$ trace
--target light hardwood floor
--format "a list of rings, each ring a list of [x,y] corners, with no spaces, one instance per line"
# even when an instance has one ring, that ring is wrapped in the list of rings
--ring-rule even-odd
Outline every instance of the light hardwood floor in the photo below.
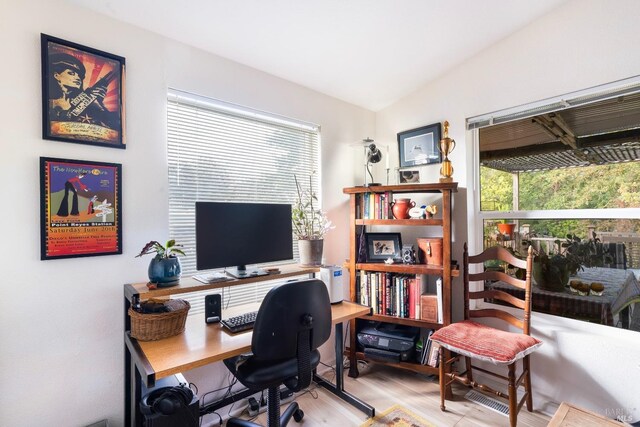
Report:
[[[398,403],[437,426],[476,427],[496,427],[509,425],[508,417],[499,414],[463,398],[468,389],[459,385],[454,385],[454,401],[446,400],[447,409],[443,413],[439,407],[440,399],[437,377],[429,377],[402,370],[372,364],[360,370],[360,377],[354,380],[345,376],[345,389],[362,400],[376,407],[376,413],[380,413]],[[367,419],[366,415],[322,389],[312,385],[312,391],[299,395],[296,399],[305,413],[304,421],[299,424],[292,420],[289,425],[293,427],[298,425],[306,427],[324,426],[339,427],[359,426]],[[542,427],[548,424],[550,417],[535,411],[531,414],[524,407],[519,414],[518,425],[525,427]],[[266,414],[262,413],[255,421],[266,426]],[[322,374],[331,379],[333,372],[326,372]]]

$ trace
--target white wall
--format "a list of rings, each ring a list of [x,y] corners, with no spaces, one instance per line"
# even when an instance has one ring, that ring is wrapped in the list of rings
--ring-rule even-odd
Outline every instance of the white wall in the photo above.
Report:
[[[380,143],[395,144],[396,132],[447,119],[452,123],[451,135],[460,143],[452,158],[461,190],[455,202],[455,233],[457,258],[468,235],[467,189],[471,184],[471,152],[464,128],[464,118],[640,74],[640,57],[634,51],[640,40],[635,17],[640,16],[640,3],[631,0],[605,1],[584,0],[571,2],[456,68],[401,102],[376,115],[268,75],[55,0],[1,1],[0,30],[3,42],[3,65],[0,69],[0,141],[3,150],[0,159],[0,220],[5,257],[1,263],[3,304],[0,313],[0,425],[15,426],[47,425],[81,426],[107,417],[113,425],[122,425],[123,411],[122,283],[144,280],[147,260],[133,259],[143,242],[167,236],[166,88],[173,87],[316,123],[322,126],[323,195],[326,208],[337,227],[328,237],[327,263],[340,263],[347,256],[348,214],[341,188],[361,182],[360,152],[347,145],[370,135]],[[41,32],[124,56],[127,60],[127,151],[41,140],[40,39]],[[533,360],[537,408],[547,400],[569,400],[601,412],[607,409],[631,409],[638,420],[640,335],[626,331],[536,314],[533,319],[534,334],[546,341]],[[39,261],[39,195],[38,158],[44,156],[123,163],[124,255],[49,261]],[[424,167],[423,181],[437,180],[437,167]]]
[[[448,119],[451,123],[451,136],[456,139],[458,146],[451,157],[455,171],[454,176],[463,190],[455,199],[455,255],[461,260],[462,245],[477,228],[472,202],[473,185],[472,140],[465,130],[465,118],[522,104],[640,74],[640,56],[635,53],[640,40],[636,17],[640,16],[640,3],[633,0],[574,0],[472,58],[406,98],[376,115],[377,139],[394,141],[397,132]],[[532,322],[533,334],[546,342],[532,359],[534,402],[537,409],[548,410],[547,401],[570,401],[604,414],[621,413],[640,420],[640,366],[637,361],[640,350],[640,334],[613,328],[534,313]],[[438,167],[424,167],[422,182],[434,182],[438,177]],[[456,280],[456,315],[461,318],[461,280]]]
[[[2,1],[0,11],[0,36],[3,41],[3,65],[0,69],[0,139],[3,149],[0,158],[0,227],[5,256],[0,265],[2,276],[2,307],[0,315],[0,426],[82,426],[107,417],[113,426],[122,425],[124,384],[123,361],[123,284],[145,280],[147,260],[133,259],[144,243],[152,239],[162,240],[168,233],[166,135],[166,88],[173,87],[322,125],[323,197],[331,218],[339,227],[327,237],[327,262],[341,263],[348,254],[347,202],[340,188],[357,183],[354,150],[347,144],[373,134],[375,114],[277,78],[58,1]],[[127,65],[127,150],[121,150],[41,140],[41,119],[40,32],[126,57]],[[42,156],[114,162],[123,164],[123,255],[40,261],[39,184],[38,160]]]

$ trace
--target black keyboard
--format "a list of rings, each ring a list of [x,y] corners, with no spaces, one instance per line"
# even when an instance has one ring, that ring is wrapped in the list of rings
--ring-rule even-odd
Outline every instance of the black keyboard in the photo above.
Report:
[[[253,312],[245,313],[244,314],[221,320],[221,324],[231,332],[235,333],[247,330],[253,328],[256,318],[258,312],[257,311]]]

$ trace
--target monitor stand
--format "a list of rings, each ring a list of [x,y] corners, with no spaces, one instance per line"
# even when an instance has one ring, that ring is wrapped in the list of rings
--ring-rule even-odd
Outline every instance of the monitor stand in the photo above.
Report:
[[[245,265],[241,265],[236,268],[230,268],[225,270],[226,274],[234,278],[243,279],[253,277],[263,276],[269,274],[265,270],[258,268],[253,268],[247,269]]]

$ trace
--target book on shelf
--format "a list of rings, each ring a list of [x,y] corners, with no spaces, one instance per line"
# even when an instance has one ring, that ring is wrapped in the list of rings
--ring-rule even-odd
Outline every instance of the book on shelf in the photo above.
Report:
[[[428,361],[428,357],[429,353],[432,343],[431,337],[435,330],[431,329],[427,329],[423,344],[422,352],[420,360],[420,364],[425,365]]]
[[[360,277],[359,284],[360,293],[360,298],[359,300],[361,305],[368,306],[369,306],[368,302],[367,293],[367,276],[366,271],[362,270],[361,269],[359,276]]]
[[[409,279],[409,318],[418,320],[421,319],[420,305],[421,303],[420,297],[422,292],[422,283],[421,276],[417,275],[416,277]]]
[[[421,276],[384,272],[375,272],[360,270],[356,277],[356,300],[362,304],[372,308],[372,313],[417,320],[421,320],[420,296],[423,289]]]
[[[442,277],[439,277],[436,281],[436,291],[437,301],[438,305],[437,310],[438,315],[437,320],[438,323],[441,324],[443,323],[443,282]]]
[[[431,366],[432,367],[438,367],[439,363],[440,344],[436,342],[430,340],[430,347],[429,352],[427,358],[427,365]]]
[[[421,320],[423,320],[434,323],[438,323],[438,300],[437,295],[427,295],[429,294],[420,296],[421,315],[420,313]]]
[[[393,217],[391,211],[390,201],[393,201],[393,193],[389,191],[381,193],[369,193],[369,192],[357,195],[355,210],[356,218],[363,219],[392,219]]]
[[[378,219],[380,218],[379,214],[380,210],[380,194],[376,193],[373,197],[374,200],[373,209],[374,214],[373,219]]]
[[[432,281],[425,286],[425,292],[420,297],[420,319],[434,323],[443,324],[443,285],[442,278],[439,276],[435,282]]]
[[[375,219],[375,195],[377,194],[369,193],[368,192],[369,198],[369,214],[368,218],[371,219]]]
[[[362,218],[364,219],[368,219],[369,217],[369,193],[365,193],[360,197],[361,203],[363,207],[362,211],[363,215]]]

